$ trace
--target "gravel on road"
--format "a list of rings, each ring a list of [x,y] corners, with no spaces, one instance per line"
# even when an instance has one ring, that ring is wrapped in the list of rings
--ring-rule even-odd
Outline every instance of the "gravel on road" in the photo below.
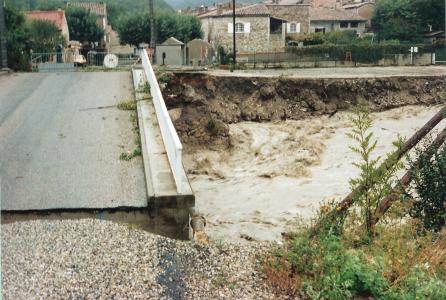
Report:
[[[1,225],[2,245],[2,295],[4,299],[135,299],[269,299],[275,298],[267,287],[260,268],[261,258],[270,245],[264,243],[234,244],[219,242],[212,242],[207,246],[198,245],[193,242],[174,240],[152,234],[128,225],[92,219],[51,221],[41,220],[12,223]]]

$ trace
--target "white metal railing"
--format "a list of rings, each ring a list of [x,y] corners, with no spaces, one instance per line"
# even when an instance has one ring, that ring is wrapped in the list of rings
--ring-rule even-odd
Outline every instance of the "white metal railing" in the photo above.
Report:
[[[146,50],[141,51],[141,58],[144,71],[150,86],[150,90],[159,124],[161,133],[176,185],[178,193],[182,194],[182,185],[184,173],[182,161],[182,150],[183,148],[177,133],[173,125],[166,106],[157,80],[151,64]]]

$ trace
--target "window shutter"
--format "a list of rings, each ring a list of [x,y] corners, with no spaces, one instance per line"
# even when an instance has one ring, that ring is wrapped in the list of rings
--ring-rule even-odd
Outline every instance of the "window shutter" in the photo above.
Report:
[[[290,26],[291,28],[291,23],[288,23],[286,24],[287,28],[287,33],[290,33],[291,29]]]
[[[233,33],[233,24],[232,23],[228,23],[228,33]]]
[[[250,23],[244,23],[244,32],[246,33],[250,33]]]
[[[300,31],[301,24],[299,23],[297,23],[296,26],[296,32],[299,33],[300,33],[301,29]]]

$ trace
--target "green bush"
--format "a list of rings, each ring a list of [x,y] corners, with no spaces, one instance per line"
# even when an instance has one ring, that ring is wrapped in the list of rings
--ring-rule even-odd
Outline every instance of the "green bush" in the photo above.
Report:
[[[446,143],[439,150],[435,152],[432,159],[428,153],[432,151],[429,146],[416,149],[416,156],[415,160],[410,160],[410,165],[412,170],[411,174],[413,178],[413,189],[417,197],[410,212],[411,216],[422,220],[424,227],[430,230],[439,231],[446,223]]]

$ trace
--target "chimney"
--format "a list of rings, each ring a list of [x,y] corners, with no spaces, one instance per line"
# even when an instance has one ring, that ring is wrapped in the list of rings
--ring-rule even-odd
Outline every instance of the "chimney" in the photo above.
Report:
[[[204,11],[204,6],[203,5],[199,7],[198,14],[202,14]]]
[[[223,11],[223,7],[222,4],[218,4],[217,9],[217,15],[221,15]]]
[[[233,1],[229,0],[229,6],[228,4],[229,9],[232,9],[232,2]]]

